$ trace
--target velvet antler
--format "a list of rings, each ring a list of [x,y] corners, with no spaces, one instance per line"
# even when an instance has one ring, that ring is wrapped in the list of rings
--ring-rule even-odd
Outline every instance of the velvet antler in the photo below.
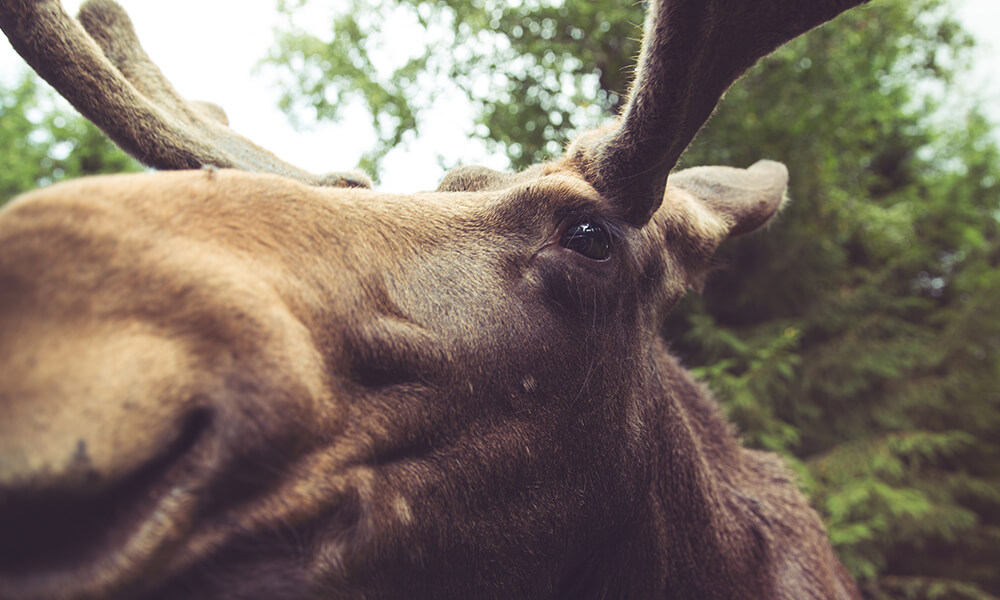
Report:
[[[58,0],[7,0],[0,14],[0,26],[14,47],[37,72],[121,147],[145,164],[158,169],[182,169],[212,166],[278,174],[316,185],[354,187],[371,185],[365,176],[351,173],[315,175],[289,164],[230,129],[221,110],[207,103],[191,102],[181,97],[144,51],[125,12],[113,0],[89,0],[81,9],[78,22],[66,14]]]
[[[581,150],[586,178],[607,198],[620,205],[628,221],[638,226],[646,223],[661,203],[668,174],[730,85],[758,60],[786,42],[867,0],[669,0],[650,3],[644,30],[645,34],[634,84],[618,127]]]

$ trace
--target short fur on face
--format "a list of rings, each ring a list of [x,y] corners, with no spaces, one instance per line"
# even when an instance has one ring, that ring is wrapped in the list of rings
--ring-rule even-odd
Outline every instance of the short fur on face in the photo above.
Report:
[[[740,449],[708,395],[670,358],[656,334],[658,322],[729,231],[741,228],[721,197],[709,201],[681,187],[668,189],[663,206],[645,228],[633,228],[586,182],[558,163],[500,190],[397,195],[306,187],[277,177],[223,170],[89,179],[29,194],[6,209],[0,221],[0,308],[4,401],[4,481],[24,484],[4,495],[14,531],[35,537],[16,562],[46,576],[33,579],[2,571],[5,589],[66,598],[153,591],[155,597],[249,597],[272,588],[289,597],[340,596],[397,597],[423,589],[437,597],[569,597],[714,591],[751,596],[780,589],[820,591],[838,581],[820,523],[773,458]],[[59,539],[88,531],[73,522],[46,528],[50,505],[36,501],[85,473],[89,486],[52,501],[80,519],[103,519],[98,533],[70,544],[63,559],[51,562],[46,550]],[[580,217],[603,223],[614,235],[611,257],[597,262],[560,245],[560,234]],[[759,178],[772,178],[767,205],[777,209],[784,189],[783,169],[755,167],[742,172],[746,190]],[[133,499],[127,483],[136,471],[151,478],[151,498]],[[125,514],[94,515],[83,497],[124,504]],[[733,193],[735,173],[725,169],[716,191]]]
[[[764,160],[748,168],[700,167],[667,175],[726,87],[762,54],[862,0],[663,0],[651,4],[637,78],[622,119],[571,142],[564,157],[511,175],[467,166],[449,173],[436,192],[401,195],[372,192],[368,179],[350,172],[317,176],[288,165],[229,129],[220,109],[182,99],[144,53],[124,12],[110,0],[89,0],[74,21],[55,0],[12,0],[0,6],[0,26],[26,61],[117,142],[151,167],[185,171],[85,179],[26,194],[0,211],[0,592],[4,599],[177,598],[858,598],[857,590],[829,547],[822,525],[776,457],[742,448],[711,397],[674,359],[657,333],[663,316],[689,287],[697,287],[720,242],[763,226],[780,208],[789,175],[781,164]]]

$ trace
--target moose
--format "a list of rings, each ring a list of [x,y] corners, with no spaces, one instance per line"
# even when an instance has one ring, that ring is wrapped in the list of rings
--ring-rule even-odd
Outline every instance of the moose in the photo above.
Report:
[[[10,600],[116,598],[754,598],[859,598],[857,588],[832,551],[824,527],[777,456],[742,447],[710,394],[672,356],[657,331],[662,318],[704,271],[719,243],[762,227],[781,207],[789,174],[782,164],[763,160],[746,168],[700,167],[670,173],[727,88],[758,59],[863,0],[651,0],[633,87],[617,121],[572,140],[563,156],[515,174],[458,166],[432,191],[403,195],[376,192],[364,176],[349,172],[314,175],[293,167],[232,131],[219,108],[183,99],[146,55],[125,13],[112,0],[89,0],[74,20],[55,0],[2,0],[0,26],[22,58],[121,147],[158,172],[85,178],[27,193],[0,212],[0,597]]]

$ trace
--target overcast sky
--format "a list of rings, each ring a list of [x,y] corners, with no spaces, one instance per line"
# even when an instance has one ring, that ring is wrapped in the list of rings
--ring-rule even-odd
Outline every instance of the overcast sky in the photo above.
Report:
[[[274,0],[173,0],[169,3],[140,0],[119,0],[129,13],[146,50],[183,95],[193,99],[210,100],[224,107],[234,129],[288,161],[314,172],[353,169],[362,153],[375,141],[366,123],[316,126],[305,132],[294,130],[277,107],[278,95],[267,76],[252,74],[253,67],[274,43],[273,28],[277,23]],[[465,132],[471,128],[472,113],[452,98],[442,98],[431,118],[434,135],[426,135],[404,151],[393,151],[384,163],[381,189],[399,191],[434,189],[442,174],[437,157],[502,168],[506,161],[502,156],[492,156],[478,143],[467,141]],[[986,94],[993,118],[1000,123],[1000,0],[957,0],[962,22],[983,42],[975,78],[954,93],[965,95],[974,88]],[[19,71],[22,63],[4,39],[0,43],[0,80],[9,85]],[[64,0],[64,5],[74,15],[81,0]],[[400,39],[400,46],[422,43],[420,39]],[[874,0],[872,10],[875,19],[879,0]],[[312,0],[313,7],[321,0]],[[338,6],[335,0],[326,3]]]

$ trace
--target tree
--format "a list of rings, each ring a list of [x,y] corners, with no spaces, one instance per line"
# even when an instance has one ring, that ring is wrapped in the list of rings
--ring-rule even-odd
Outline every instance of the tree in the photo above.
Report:
[[[4,115],[0,122],[0,163],[5,167],[0,172],[0,206],[21,192],[64,179],[90,174],[136,171],[142,168],[106,138],[103,133],[89,122],[70,110],[59,107],[48,89],[43,87],[34,75],[26,74],[17,85],[9,89],[0,86],[0,111]]]
[[[505,152],[516,170],[559,154],[572,134],[601,124],[617,111],[631,76],[631,68],[639,49],[643,8],[638,4],[607,2],[503,2],[476,0],[449,1],[397,0],[375,6],[373,1],[354,0],[334,18],[329,34],[322,38],[292,24],[291,17],[307,0],[281,0],[278,7],[290,17],[266,62],[280,67],[281,107],[294,119],[307,112],[320,120],[336,120],[353,101],[365,107],[381,140],[362,160],[362,167],[377,175],[380,160],[391,150],[405,141],[407,132],[422,132],[422,115],[438,96],[461,93],[478,108],[478,118],[472,135]],[[426,42],[414,47],[406,60],[387,61],[385,50],[398,47],[391,24],[400,21],[411,22]]]

